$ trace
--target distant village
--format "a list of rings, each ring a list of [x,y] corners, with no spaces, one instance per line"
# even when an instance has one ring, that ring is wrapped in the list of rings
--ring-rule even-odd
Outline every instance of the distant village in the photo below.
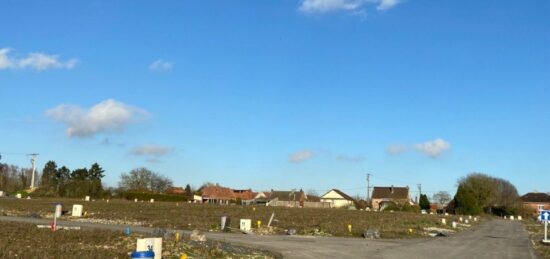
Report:
[[[190,202],[197,203],[203,203],[225,205],[233,204],[246,205],[255,205],[276,206],[300,208],[329,208],[360,209],[380,211],[395,205],[401,206],[406,204],[412,206],[420,204],[418,197],[413,198],[410,194],[409,187],[383,186],[377,186],[373,187],[371,196],[367,201],[352,197],[339,189],[332,189],[319,196],[305,193],[303,189],[295,190],[276,190],[255,192],[251,189],[234,189],[216,184],[202,186],[194,195]],[[550,210],[550,197],[549,193],[531,192],[520,197],[523,207],[536,213],[542,210]],[[453,198],[445,202],[435,202],[429,203],[429,209],[422,211],[426,213],[436,213],[453,212],[455,206]],[[181,195],[186,193],[185,189],[181,187],[171,187],[166,190],[166,194],[172,194]]]

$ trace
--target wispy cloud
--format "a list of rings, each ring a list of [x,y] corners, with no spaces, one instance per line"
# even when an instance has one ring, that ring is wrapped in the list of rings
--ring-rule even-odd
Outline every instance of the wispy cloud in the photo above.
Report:
[[[292,163],[301,163],[306,161],[314,157],[315,153],[313,151],[309,150],[301,150],[303,151],[298,151],[293,153],[289,155],[288,161]]]
[[[404,0],[303,0],[299,6],[298,10],[304,13],[312,13],[321,14],[333,12],[348,12],[354,15],[366,16],[367,12],[366,9],[370,7],[378,9],[376,10],[382,11],[390,9],[401,3]]]
[[[79,61],[77,59],[61,60],[58,55],[53,55],[37,52],[30,53],[23,57],[18,58],[11,55],[12,50],[8,48],[2,48],[0,51],[0,70],[11,69],[29,69],[38,71],[42,71],[52,69],[73,69],[77,65]]]
[[[405,152],[408,151],[408,147],[404,145],[398,144],[393,144],[389,146],[388,147],[386,150],[387,153],[394,155],[400,154]]]
[[[166,146],[159,145],[153,144],[148,144],[150,145],[145,145],[137,146],[132,149],[130,153],[133,155],[139,156],[158,157],[166,155],[173,152],[174,148]]]
[[[378,5],[377,8],[378,10],[382,10],[381,11],[390,9],[396,6],[397,4],[401,3],[401,0],[381,0]]]
[[[152,71],[172,71],[174,63],[173,62],[169,62],[160,59],[155,61],[149,65],[149,69]]]
[[[109,138],[105,138],[99,142],[100,145],[107,146],[112,146],[123,147],[127,145],[125,143],[117,142],[116,143],[114,142]]]
[[[356,0],[304,0],[299,8],[300,11],[308,13],[324,13],[338,11],[349,11],[358,9],[362,5],[362,1]]]
[[[67,126],[65,132],[68,137],[77,137],[79,138],[92,137],[100,133],[122,132],[129,124],[145,119],[149,116],[148,112],[142,109],[122,103],[112,99],[108,99],[95,105],[88,109],[73,105],[69,105],[63,104],[46,111],[45,115],[50,118]]]
[[[399,144],[390,145],[386,150],[386,152],[392,155],[396,155],[411,151],[416,151],[435,159],[439,158],[443,153],[447,151],[451,148],[451,144],[447,141],[440,138],[436,138],[438,139],[431,140],[421,143],[415,144],[411,146]]]

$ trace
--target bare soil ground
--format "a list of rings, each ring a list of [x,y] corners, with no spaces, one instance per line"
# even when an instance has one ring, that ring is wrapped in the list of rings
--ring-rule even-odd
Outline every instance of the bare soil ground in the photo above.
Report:
[[[129,258],[129,252],[136,249],[136,239],[145,237],[140,234],[125,235],[121,232],[85,229],[77,230],[58,230],[54,232],[49,229],[38,228],[33,224],[9,222],[0,222],[3,235],[0,235],[0,258],[109,258]],[[165,236],[163,240],[163,258],[179,258],[184,253],[190,258],[276,258],[274,254],[265,251],[237,246],[218,241],[196,242],[181,238],[177,242],[174,236]]]
[[[229,216],[229,227],[239,229],[239,221],[244,218],[251,219],[256,229],[258,219],[263,226],[267,225],[271,214],[275,213],[275,220],[272,224],[274,228],[268,233],[282,233],[290,229],[295,229],[297,234],[310,235],[345,236],[359,237],[368,229],[378,229],[382,238],[412,238],[426,235],[425,228],[434,227],[449,229],[452,221],[458,221],[458,216],[446,216],[447,225],[441,225],[441,215],[423,215],[418,213],[396,212],[372,212],[338,209],[308,209],[258,206],[220,205],[196,204],[165,202],[137,202],[122,200],[112,200],[108,202],[101,200],[86,202],[82,200],[70,199],[36,198],[31,200],[13,199],[0,199],[0,215],[52,218],[55,203],[62,203],[64,210],[68,211],[62,218],[71,220],[69,216],[73,204],[83,204],[87,216],[77,220],[109,224],[124,224],[190,230],[197,229],[205,231],[219,231],[220,216]],[[470,219],[470,224],[478,224],[477,223]],[[350,232],[347,225],[352,225]]]

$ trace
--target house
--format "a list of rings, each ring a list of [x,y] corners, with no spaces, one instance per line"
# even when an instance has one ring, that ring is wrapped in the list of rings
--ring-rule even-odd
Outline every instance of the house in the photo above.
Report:
[[[258,192],[254,198],[252,204],[262,205],[266,205],[268,203],[270,195],[270,192]]]
[[[378,210],[383,210],[384,208],[392,203],[399,204],[404,204],[410,202],[409,193],[409,187],[394,187],[393,185],[389,187],[374,187],[371,200],[373,201],[371,205],[373,209]]]
[[[217,185],[209,185],[201,188],[202,196],[202,203],[221,204],[228,204],[236,201],[236,196],[232,189],[224,187]]]
[[[320,201],[322,202],[326,202],[330,203],[332,208],[338,208],[354,206],[355,200],[356,199],[354,199],[348,195],[337,189],[332,189],[320,197]]]
[[[269,199],[267,206],[274,206],[297,207],[303,207],[304,203],[307,199],[307,195],[306,195],[301,188],[299,191],[291,190],[293,191],[275,191],[273,190],[270,192]]]
[[[181,187],[170,187],[166,189],[165,193],[167,194],[171,194],[184,195],[185,193],[185,189]]]
[[[319,197],[308,195],[301,189],[298,191],[294,190],[290,191],[276,191],[272,190],[269,194],[268,199],[267,206],[282,206],[287,207],[310,208],[330,208],[330,203],[326,202],[321,202]]]
[[[437,203],[430,203],[430,209],[429,211],[433,213],[444,213],[445,211],[445,205]]]
[[[531,211],[534,214],[538,214],[542,210],[550,210],[550,195],[549,195],[545,193],[534,192],[530,192],[520,197],[521,200],[524,208]]]
[[[251,189],[244,189],[240,190],[238,189],[234,189],[233,192],[235,196],[237,201],[239,201],[240,199],[241,204],[246,205],[253,204],[254,202],[255,196],[256,198],[257,193],[252,191]]]

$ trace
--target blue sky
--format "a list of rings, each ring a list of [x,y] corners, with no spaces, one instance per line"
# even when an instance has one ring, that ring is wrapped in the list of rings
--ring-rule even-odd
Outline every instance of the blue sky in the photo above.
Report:
[[[49,159],[76,169],[98,161],[106,170],[105,183],[115,186],[121,173],[143,165],[170,177],[176,185],[199,185],[208,180],[236,188],[251,188],[259,190],[301,188],[323,192],[330,188],[339,188],[352,195],[365,193],[365,174],[372,173],[372,185],[409,185],[414,191],[417,183],[429,194],[442,189],[454,193],[457,179],[471,172],[483,172],[510,180],[522,193],[535,190],[550,191],[549,137],[550,127],[550,22],[548,1],[468,1],[322,0],[286,1],[59,1],[47,4],[40,1],[5,1],[2,6],[0,42],[0,150],[3,162],[28,166],[28,157],[7,153],[39,152],[39,168]]]

